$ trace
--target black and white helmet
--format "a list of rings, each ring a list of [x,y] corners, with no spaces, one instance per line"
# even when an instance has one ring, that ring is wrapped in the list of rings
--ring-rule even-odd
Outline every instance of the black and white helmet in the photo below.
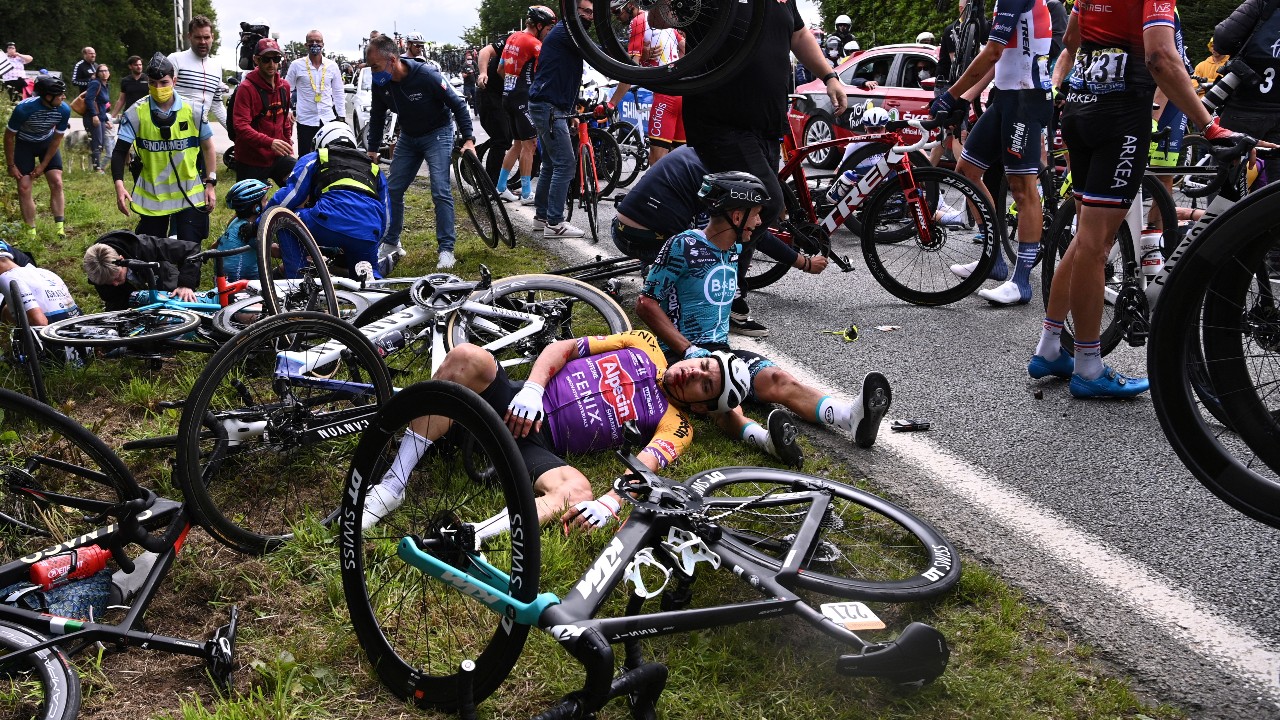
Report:
[[[748,209],[766,204],[771,200],[765,186],[754,174],[738,171],[728,171],[705,175],[698,195],[706,205],[709,215],[724,214],[733,209]]]
[[[345,123],[336,120],[325,123],[315,135],[314,144],[316,150],[325,148],[336,142],[345,144],[352,148],[357,147],[356,137],[352,131]]]
[[[65,82],[59,77],[51,75],[41,75],[36,78],[34,91],[37,96],[42,97],[50,95],[60,95],[65,94],[66,90]]]
[[[751,373],[748,365],[745,361],[728,351],[719,350],[711,353],[710,357],[719,364],[723,381],[719,396],[711,403],[711,407],[708,412],[715,414],[725,413],[739,406],[745,399],[751,388]]]

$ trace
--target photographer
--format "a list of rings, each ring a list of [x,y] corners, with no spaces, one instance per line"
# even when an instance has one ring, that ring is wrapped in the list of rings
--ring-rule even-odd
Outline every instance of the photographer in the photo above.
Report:
[[[1280,142],[1280,90],[1277,86],[1280,72],[1280,58],[1274,57],[1272,49],[1280,40],[1280,13],[1276,12],[1280,0],[1246,0],[1216,27],[1212,43],[1217,52],[1234,57],[1221,71],[1229,76],[1237,63],[1243,63],[1257,78],[1241,80],[1219,113],[1223,126],[1235,128],[1247,128],[1251,135],[1265,141]],[[1280,160],[1272,159],[1266,161],[1268,181],[1280,177]]]

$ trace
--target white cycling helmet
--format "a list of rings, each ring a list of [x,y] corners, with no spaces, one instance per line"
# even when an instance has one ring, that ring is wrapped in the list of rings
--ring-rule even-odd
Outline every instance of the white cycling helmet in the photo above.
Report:
[[[715,414],[725,413],[741,405],[751,388],[751,374],[748,364],[731,352],[720,350],[711,352],[710,357],[719,364],[723,381],[721,392],[717,398],[711,403],[710,413]]]
[[[918,34],[915,41],[921,44],[929,44],[931,45],[935,43],[935,36],[930,32],[926,31]]]
[[[851,26],[852,24],[851,18],[847,14],[843,14],[838,16],[835,20],[834,25],[839,28],[840,25]]]
[[[413,32],[406,35],[405,40],[406,44],[425,44],[425,38],[420,32]]]
[[[337,141],[344,141],[351,147],[357,147],[355,135],[346,124],[336,120],[325,123],[317,132],[314,139],[314,146],[316,150],[325,148]]]
[[[892,118],[889,114],[883,107],[871,107],[864,112],[859,120],[859,125],[866,127],[881,127],[886,125]]]
[[[860,49],[859,43],[855,40],[851,40],[844,45],[843,50],[846,54],[852,54]]]

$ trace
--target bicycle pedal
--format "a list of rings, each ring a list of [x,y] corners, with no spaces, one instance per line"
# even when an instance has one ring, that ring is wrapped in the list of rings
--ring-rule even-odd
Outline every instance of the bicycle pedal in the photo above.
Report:
[[[238,626],[238,609],[235,605],[230,608],[230,619],[228,623],[218,628],[210,641],[206,645],[207,658],[206,663],[211,676],[216,684],[223,689],[231,689],[231,675],[235,667],[235,643]]]
[[[180,400],[168,401],[161,401],[156,404],[161,409],[169,410],[170,409],[182,409],[185,404],[185,399]]]

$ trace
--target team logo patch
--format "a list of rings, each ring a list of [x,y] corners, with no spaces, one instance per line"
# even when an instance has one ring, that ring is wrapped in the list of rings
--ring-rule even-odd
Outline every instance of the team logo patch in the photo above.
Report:
[[[599,390],[604,400],[613,408],[618,424],[638,419],[634,404],[634,379],[622,366],[619,355],[615,353],[600,358],[596,363],[601,372]]]

